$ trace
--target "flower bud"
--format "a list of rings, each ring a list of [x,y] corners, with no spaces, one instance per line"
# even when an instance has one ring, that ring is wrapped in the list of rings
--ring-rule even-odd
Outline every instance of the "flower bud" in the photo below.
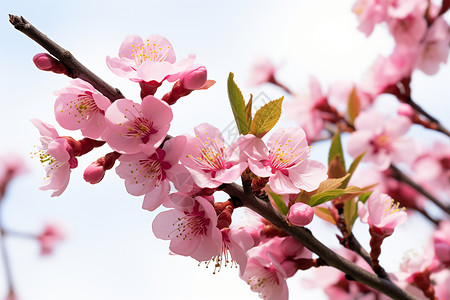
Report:
[[[304,203],[298,202],[300,203],[296,203],[290,207],[289,214],[288,212],[287,218],[293,225],[300,226],[305,226],[309,224],[312,220],[314,216],[314,211],[311,206],[308,205]]]
[[[408,104],[404,103],[401,103],[397,111],[398,115],[401,115],[410,118],[414,115],[414,111],[412,107]]]
[[[183,77],[182,82],[183,87],[189,90],[195,90],[201,87],[206,83],[207,77],[207,71],[205,67],[203,66],[199,66],[191,71]]]
[[[102,165],[101,165],[97,162],[95,162],[91,164],[85,169],[83,176],[84,180],[92,184],[96,184],[100,182],[103,178],[105,174],[105,170]]]
[[[50,55],[46,53],[38,53],[33,57],[33,61],[37,68],[44,71],[50,71],[56,73],[61,73],[68,74],[67,68],[59,61]]]

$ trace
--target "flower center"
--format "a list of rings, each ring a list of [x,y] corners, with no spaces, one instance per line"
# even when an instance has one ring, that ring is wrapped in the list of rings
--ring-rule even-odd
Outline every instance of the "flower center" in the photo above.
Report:
[[[200,203],[196,202],[192,212],[185,212],[185,215],[183,217],[179,217],[172,225],[175,229],[169,233],[169,238],[181,238],[184,240],[191,240],[199,235],[207,235],[207,227],[210,223],[210,219],[205,218],[205,211],[199,211],[199,204]]]
[[[214,139],[207,138],[206,142],[201,142],[197,135],[197,138],[203,146],[200,150],[200,154],[197,158],[191,155],[186,156],[191,158],[203,171],[212,173],[212,177],[214,178],[217,171],[225,169],[229,169],[232,165],[228,161],[227,163],[225,151],[226,147],[220,144]]]
[[[167,57],[170,49],[170,45],[163,49],[160,45],[156,43],[152,43],[147,39],[144,43],[139,46],[131,45],[133,54],[130,55],[134,58],[136,64],[138,67],[142,64],[148,61],[156,62],[160,62],[164,61]]]
[[[286,143],[283,144],[276,140],[273,146],[269,151],[269,164],[272,168],[272,172],[285,169],[297,164],[304,160],[304,159],[299,160],[299,157],[303,154],[305,149],[299,146],[293,145],[291,140],[292,136],[290,136]]]
[[[250,277],[247,281],[247,283],[250,287],[252,291],[258,292],[261,298],[266,299],[273,293],[274,286],[278,284],[278,280],[272,265],[271,267],[265,267],[259,272]]]
[[[378,153],[379,151],[383,149],[388,152],[392,151],[391,150],[391,143],[389,138],[386,134],[382,134],[377,136],[372,140],[371,139],[370,143],[374,149],[373,150],[374,153]]]
[[[392,214],[397,213],[402,210],[405,210],[405,208],[399,208],[400,204],[400,203],[394,201],[392,198],[390,199],[387,198],[385,201],[385,210],[383,214],[383,216],[387,216]]]

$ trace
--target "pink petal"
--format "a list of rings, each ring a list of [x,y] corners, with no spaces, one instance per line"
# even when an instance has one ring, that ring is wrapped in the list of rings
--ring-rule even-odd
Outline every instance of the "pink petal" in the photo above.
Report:
[[[142,208],[151,211],[153,211],[159,207],[160,205],[169,200],[170,185],[168,181],[162,181],[160,185],[145,195],[143,203]]]
[[[269,182],[269,183],[271,190],[278,194],[295,194],[297,193],[301,190],[295,186],[290,179],[279,171],[277,171],[274,176],[270,177]]]
[[[312,191],[318,188],[321,182],[327,179],[327,168],[321,163],[317,161],[313,160],[305,160],[294,168],[289,169],[289,177],[297,188],[302,189],[308,192]]]

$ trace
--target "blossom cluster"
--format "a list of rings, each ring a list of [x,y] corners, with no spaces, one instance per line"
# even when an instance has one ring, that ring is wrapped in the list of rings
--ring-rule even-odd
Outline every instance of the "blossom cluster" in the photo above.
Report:
[[[386,22],[396,44],[391,57],[379,57],[360,83],[335,82],[325,94],[317,78],[310,76],[309,94],[293,95],[294,100],[285,104],[288,114],[300,123],[298,127],[274,128],[281,114],[282,98],[269,102],[252,115],[252,98],[246,103],[231,74],[228,80],[229,99],[240,135],[232,144],[227,144],[220,130],[208,123],[201,123],[190,133],[168,135],[173,116],[171,105],[195,91],[211,88],[215,81],[207,79],[207,68],[194,64],[195,54],[178,61],[172,45],[166,38],[155,34],[143,39],[136,35],[127,36],[119,48],[118,57],[107,57],[106,64],[112,72],[137,84],[140,89],[141,101],[120,97],[110,100],[87,81],[75,78],[68,87],[57,91],[54,109],[56,121],[66,130],[79,130],[84,138],[78,141],[68,136],[60,136],[54,127],[40,120],[31,120],[41,134],[41,144],[33,155],[38,156],[47,171],[42,190],[53,190],[52,196],[60,196],[68,186],[71,170],[78,167],[78,158],[95,148],[107,145],[113,150],[85,168],[84,179],[91,184],[100,183],[106,172],[116,165],[115,172],[124,182],[126,190],[132,196],[143,197],[142,209],[159,212],[152,222],[152,230],[157,238],[170,241],[169,251],[214,266],[214,272],[227,265],[238,267],[241,278],[264,299],[289,299],[286,279],[295,275],[297,271],[327,265],[323,259],[313,257],[313,253],[296,239],[260,216],[241,225],[233,219],[233,211],[247,203],[231,194],[228,201],[218,202],[216,191],[224,191],[241,179],[245,195],[264,202],[291,227],[305,227],[316,215],[337,226],[343,236],[338,236],[342,245],[352,250],[352,227],[357,218],[369,225],[370,254],[335,250],[354,263],[381,277],[391,276],[398,285],[412,290],[414,294],[431,298],[440,293],[448,280],[449,255],[448,222],[444,219],[436,221],[426,213],[425,200],[412,186],[401,180],[395,164],[402,163],[409,166],[415,180],[433,191],[433,195],[449,194],[449,144],[436,144],[437,151],[431,152],[406,133],[414,123],[436,129],[407,104],[412,101],[410,83],[413,70],[417,68],[430,75],[437,72],[441,63],[447,61],[450,38],[449,26],[442,17],[442,10],[428,1],[358,1],[352,7],[360,23],[359,29],[369,36],[377,23]],[[410,210],[417,210],[440,225],[433,236],[434,253],[424,263],[406,262],[401,271],[388,276],[379,263],[382,241],[393,234],[396,227],[404,223]],[[341,273],[332,274],[321,286],[331,298],[349,298],[380,299],[382,295],[361,283],[351,282]],[[310,158],[311,144],[323,138],[326,131],[333,133],[328,166]],[[372,107],[381,93],[390,93],[403,103],[396,116],[383,116]],[[276,69],[267,61],[261,61],[255,70],[254,83],[270,82],[288,90],[275,79]],[[49,55],[38,54],[33,60],[39,69],[67,74],[62,64]],[[355,159],[349,168],[345,165],[339,132],[349,132],[346,150]],[[374,177],[360,175],[361,170],[354,172],[360,161],[368,162]],[[173,83],[171,90],[159,98],[156,94],[160,86]]]

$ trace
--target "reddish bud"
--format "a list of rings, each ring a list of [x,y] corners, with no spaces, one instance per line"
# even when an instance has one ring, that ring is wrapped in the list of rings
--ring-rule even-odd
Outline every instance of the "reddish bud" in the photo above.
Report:
[[[37,68],[44,71],[49,71],[60,74],[68,74],[67,68],[59,61],[50,55],[46,53],[38,53],[33,57],[33,61]]]
[[[207,79],[207,71],[205,67],[203,66],[199,66],[184,76],[184,77],[181,81],[183,87],[189,90],[195,90],[200,88],[206,83]]]
[[[91,164],[85,169],[83,176],[84,180],[92,184],[96,184],[100,182],[103,178],[105,174],[105,170],[102,165],[101,165],[97,162],[95,162]]]
[[[398,115],[401,115],[410,118],[414,115],[414,111],[412,107],[408,104],[404,103],[401,103],[397,111]]]

